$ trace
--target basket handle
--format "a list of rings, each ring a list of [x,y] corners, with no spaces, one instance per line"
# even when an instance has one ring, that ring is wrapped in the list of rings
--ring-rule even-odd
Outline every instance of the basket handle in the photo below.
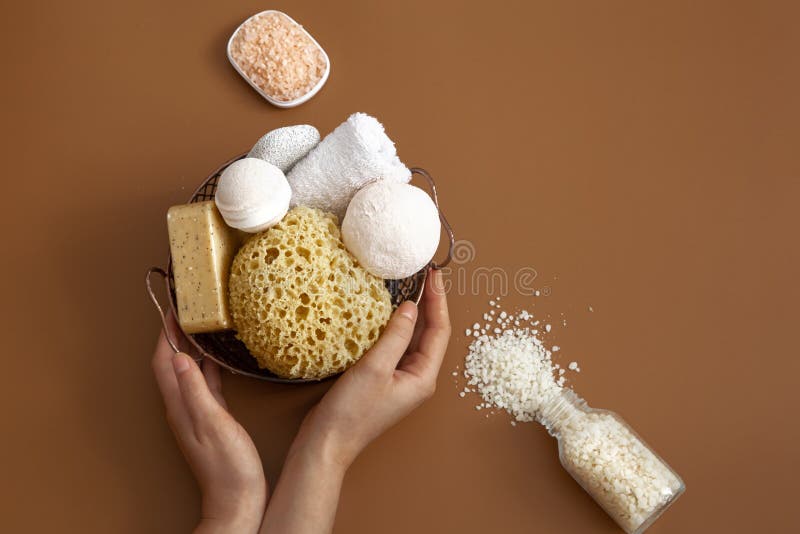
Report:
[[[438,212],[440,220],[448,238],[449,244],[446,258],[442,263],[438,263],[431,261],[430,267],[434,269],[439,270],[445,267],[452,261],[455,243],[455,236],[451,227],[439,205],[438,196],[435,182],[432,176],[424,169],[417,167],[409,169],[412,174],[418,174],[426,179],[429,185],[432,195],[433,200]]]
[[[168,327],[166,314],[154,292],[151,281],[152,275],[157,274],[162,277],[168,294],[170,290],[168,282],[168,275],[164,270],[158,267],[152,267],[147,271],[145,279],[147,290],[149,297],[155,306],[159,314],[164,330],[165,337],[170,346],[176,353],[181,352],[178,348],[177,344],[172,340],[169,325]]]

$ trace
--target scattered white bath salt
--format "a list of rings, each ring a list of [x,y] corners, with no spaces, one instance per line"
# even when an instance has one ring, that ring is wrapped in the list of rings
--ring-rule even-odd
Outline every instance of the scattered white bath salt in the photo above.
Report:
[[[497,303],[493,300],[490,300],[489,303],[490,306],[494,307],[496,304]]]
[[[481,411],[482,407],[479,403],[479,405],[477,405],[476,404],[475,409],[479,411],[480,409]]]
[[[499,328],[495,328],[493,332],[496,334],[501,334],[502,332],[503,331]]]
[[[462,391],[459,393],[459,397],[464,398],[466,394],[464,391]]]
[[[554,345],[551,350],[553,351],[551,352],[558,352],[560,350],[560,346]]]
[[[565,370],[562,368],[560,369],[558,369],[558,371],[559,375],[563,375],[565,374]]]
[[[490,316],[488,313],[484,313],[482,317],[483,317],[484,320],[490,320],[491,317]]]
[[[533,421],[538,417],[541,407],[552,397],[559,394],[561,387],[554,377],[550,352],[528,331],[523,329],[496,332],[496,337],[473,341],[465,362],[465,369],[469,377],[468,384],[480,394],[486,405],[506,410],[518,421]]]
[[[503,311],[500,314],[500,318],[505,319],[508,315],[507,316],[507,312]]]
[[[476,322],[476,323],[473,324],[473,330],[477,330],[480,329],[480,324]]]
[[[523,321],[526,321],[530,319],[532,317],[528,314],[530,313],[526,310],[522,310],[519,314],[519,319]]]
[[[546,332],[550,333],[552,328],[551,324],[546,324],[545,327]]]
[[[465,331],[465,335],[468,336],[470,336],[472,334],[472,330],[468,328]]]
[[[455,370],[452,374],[452,376],[456,377],[458,376],[458,372],[456,371]]]
[[[472,337],[477,337],[481,334],[480,333],[478,330],[474,330],[476,331],[473,331],[472,335],[474,336]]]
[[[540,322],[541,321],[537,320],[530,324],[533,326],[536,326],[540,324]]]
[[[516,426],[516,421],[512,420],[510,424],[512,425],[510,426]]]
[[[491,316],[494,316],[495,314],[495,310],[490,310],[489,312]]]
[[[568,368],[573,371],[578,369],[578,365],[577,362],[573,361],[568,364]]]

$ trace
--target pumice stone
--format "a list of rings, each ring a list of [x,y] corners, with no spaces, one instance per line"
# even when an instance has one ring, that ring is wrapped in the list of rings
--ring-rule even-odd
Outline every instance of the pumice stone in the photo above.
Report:
[[[259,139],[248,154],[249,157],[262,159],[275,166],[285,173],[289,171],[294,165],[320,142],[320,133],[316,128],[310,125],[295,125],[276,129],[269,132]]]

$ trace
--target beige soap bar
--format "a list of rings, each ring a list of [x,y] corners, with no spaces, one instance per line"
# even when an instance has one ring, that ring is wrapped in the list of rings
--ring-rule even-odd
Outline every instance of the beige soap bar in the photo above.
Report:
[[[235,255],[243,241],[244,235],[226,225],[213,201],[208,201],[170,207],[167,217],[179,323],[186,333],[200,333],[221,331],[233,328],[228,302],[228,282],[230,267]]]

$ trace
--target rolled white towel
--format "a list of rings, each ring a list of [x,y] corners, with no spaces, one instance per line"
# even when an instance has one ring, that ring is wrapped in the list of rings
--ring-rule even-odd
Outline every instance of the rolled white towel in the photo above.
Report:
[[[364,185],[378,179],[408,184],[411,177],[410,171],[398,158],[394,144],[385,133],[382,125],[377,119],[363,113],[355,113],[328,135],[303,158],[296,163],[287,176],[292,192],[291,206],[304,205],[318,208],[336,214],[341,222],[352,196]]]

